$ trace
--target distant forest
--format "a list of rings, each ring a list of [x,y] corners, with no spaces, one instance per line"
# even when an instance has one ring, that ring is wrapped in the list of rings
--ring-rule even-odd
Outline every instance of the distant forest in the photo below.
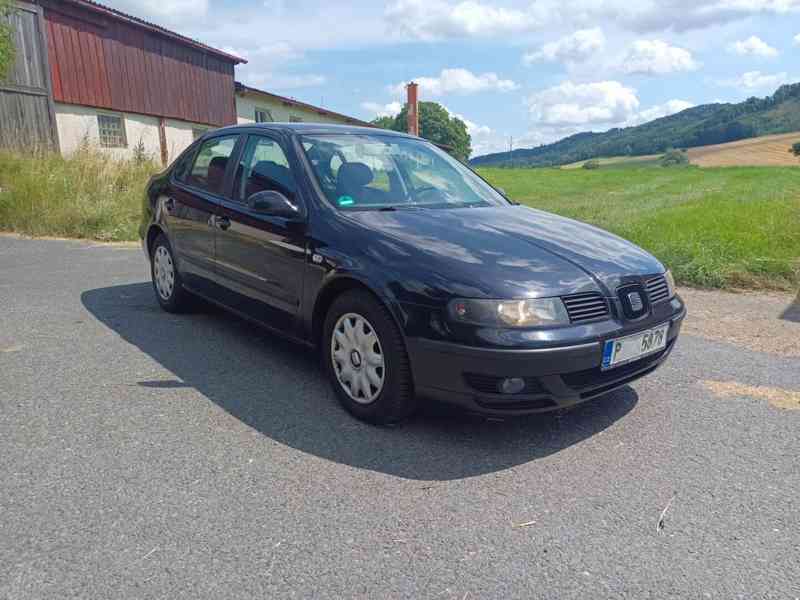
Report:
[[[672,148],[687,148],[728,142],[765,135],[800,131],[800,83],[782,86],[771,96],[764,98],[752,98],[740,103],[719,103],[702,105],[634,127],[617,128],[601,133],[588,132],[576,134],[554,143],[531,148],[491,154],[473,158],[470,163],[477,166],[555,166],[600,157],[623,156],[637,156],[661,153]]]

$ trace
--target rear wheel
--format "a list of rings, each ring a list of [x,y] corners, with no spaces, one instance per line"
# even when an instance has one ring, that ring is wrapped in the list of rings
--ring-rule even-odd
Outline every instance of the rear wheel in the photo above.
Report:
[[[324,366],[338,399],[349,412],[358,418],[371,423],[387,425],[401,422],[411,415],[416,407],[408,357],[400,330],[385,307],[365,291],[353,290],[343,294],[334,301],[328,312],[324,327],[323,354]]]
[[[162,234],[157,237],[152,246],[151,269],[151,276],[156,297],[162,308],[168,312],[182,312],[188,307],[189,301],[187,292],[183,289],[181,277],[176,267],[173,251],[166,237]]]

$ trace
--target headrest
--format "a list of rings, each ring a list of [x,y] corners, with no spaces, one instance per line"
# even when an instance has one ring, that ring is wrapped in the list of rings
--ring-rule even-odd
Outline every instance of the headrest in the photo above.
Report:
[[[340,185],[344,184],[348,187],[362,187],[366,186],[373,181],[374,177],[372,170],[366,164],[358,162],[349,162],[341,165],[338,172],[337,179],[337,183]]]
[[[221,171],[225,171],[228,161],[228,157],[218,156],[211,159],[209,163],[209,171],[214,170]]]

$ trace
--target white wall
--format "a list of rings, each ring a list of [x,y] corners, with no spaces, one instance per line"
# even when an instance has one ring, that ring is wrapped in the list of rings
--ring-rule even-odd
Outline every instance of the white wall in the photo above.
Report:
[[[121,113],[84,106],[55,103],[55,110],[60,144],[62,153],[67,155],[76,151],[84,140],[99,148],[98,114],[122,115],[125,124],[127,148],[103,148],[102,150],[117,158],[131,158],[135,148],[141,139],[147,154],[160,162],[161,152],[159,134],[159,118],[132,113]],[[211,126],[170,119],[166,119],[165,128],[169,161],[174,160],[193,140],[193,129],[208,130]]]
[[[340,124],[348,124],[345,119],[329,115],[320,115],[315,111],[293,106],[286,106],[281,102],[269,97],[252,94],[236,94],[237,120],[239,124],[255,123],[255,112],[256,108],[266,109],[270,111],[275,122],[290,122],[290,116],[298,116],[305,122]]]

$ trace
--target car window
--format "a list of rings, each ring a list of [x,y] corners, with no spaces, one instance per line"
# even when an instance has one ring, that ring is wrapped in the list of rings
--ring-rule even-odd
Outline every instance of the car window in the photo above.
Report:
[[[233,152],[238,136],[211,138],[202,144],[193,164],[191,171],[185,181],[188,184],[215,194],[223,193],[224,178],[228,162]]]
[[[191,171],[193,160],[197,146],[191,146],[176,162],[172,172],[175,180],[185,183]]]
[[[265,191],[278,191],[294,202],[296,191],[296,184],[286,155],[277,141],[263,136],[250,136],[236,173],[234,192],[234,198],[241,202],[246,202],[249,197],[258,192]]]

